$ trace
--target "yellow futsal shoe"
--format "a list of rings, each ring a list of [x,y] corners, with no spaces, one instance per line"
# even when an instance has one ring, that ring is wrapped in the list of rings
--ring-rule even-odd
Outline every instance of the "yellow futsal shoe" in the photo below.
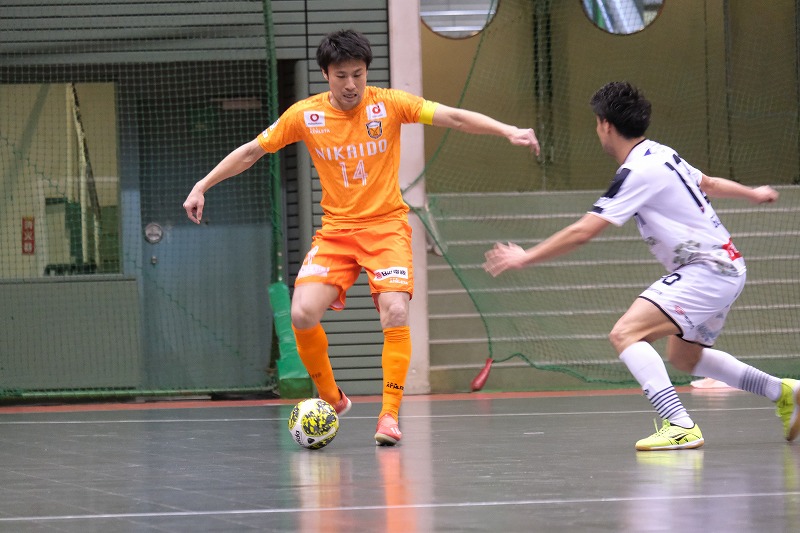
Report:
[[[636,444],[636,450],[641,451],[674,450],[700,448],[704,443],[704,439],[701,431],[697,424],[688,429],[672,424],[664,418],[661,430],[657,428],[656,433],[644,439],[639,440]]]
[[[800,381],[792,379],[783,379],[781,395],[776,403],[776,416],[780,417],[782,421],[784,429],[784,434],[787,441],[791,441],[795,439],[800,432]]]

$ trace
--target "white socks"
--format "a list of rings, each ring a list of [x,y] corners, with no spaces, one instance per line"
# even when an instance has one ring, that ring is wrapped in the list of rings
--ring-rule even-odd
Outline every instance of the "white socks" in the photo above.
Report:
[[[687,428],[693,427],[694,423],[680,401],[667,373],[666,367],[660,355],[650,344],[644,341],[639,341],[626,348],[619,356],[642,387],[645,395],[661,417],[667,420],[672,424]],[[704,348],[698,362],[693,371],[693,375],[712,378],[743,390],[766,397],[774,402],[781,396],[781,380],[742,362],[726,352],[710,348]]]
[[[766,397],[774,402],[780,397],[781,389],[781,380],[742,362],[726,352],[710,348],[704,348],[701,353],[701,357],[694,369],[692,374],[703,377],[709,377],[728,384],[734,387]]]
[[[642,387],[646,396],[661,417],[667,420],[672,424],[687,428],[692,428],[695,424],[680,401],[668,375],[665,364],[656,350],[648,342],[638,341],[622,351],[619,356]]]

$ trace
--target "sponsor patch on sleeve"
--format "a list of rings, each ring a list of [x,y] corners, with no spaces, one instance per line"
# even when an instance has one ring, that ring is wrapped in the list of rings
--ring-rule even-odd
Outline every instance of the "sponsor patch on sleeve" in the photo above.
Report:
[[[261,133],[261,137],[265,139],[266,139],[270,136],[269,135],[275,128],[278,124],[280,120],[281,119],[277,119],[276,121]]]

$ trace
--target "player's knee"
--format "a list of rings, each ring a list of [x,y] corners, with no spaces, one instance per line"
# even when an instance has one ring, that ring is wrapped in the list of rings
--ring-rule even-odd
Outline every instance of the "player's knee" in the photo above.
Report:
[[[381,324],[383,328],[396,327],[404,326],[408,324],[408,306],[400,301],[395,301],[386,306],[381,305]]]
[[[291,308],[291,321],[293,326],[298,329],[307,329],[315,326],[319,322],[320,318],[314,310],[303,304],[293,302]]]
[[[608,334],[609,341],[619,354],[620,353],[631,344],[636,341],[632,339],[630,332],[623,324],[617,323]]]

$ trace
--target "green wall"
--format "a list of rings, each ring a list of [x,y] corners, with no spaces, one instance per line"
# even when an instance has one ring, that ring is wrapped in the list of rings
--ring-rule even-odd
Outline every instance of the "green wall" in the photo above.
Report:
[[[729,176],[747,183],[791,183],[800,176],[798,145],[798,107],[800,82],[798,75],[797,3],[787,0],[760,4],[755,12],[753,3],[712,0],[668,0],[653,24],[633,35],[611,35],[597,28],[586,17],[579,2],[525,2],[501,0],[496,18],[486,30],[486,41],[480,44],[480,35],[462,40],[445,39],[423,28],[424,93],[427,98],[454,106],[471,69],[478,49],[477,63],[466,90],[466,106],[518,125],[534,127],[545,146],[545,155],[529,169],[533,179],[522,178],[511,187],[529,187],[533,190],[605,188],[616,164],[601,151],[595,133],[595,121],[587,102],[596,89],[612,80],[628,80],[642,88],[655,107],[649,137],[674,146],[688,160],[711,175]],[[477,158],[464,167],[477,174],[492,174],[503,161]],[[443,134],[426,130],[426,154],[429,159],[435,153]],[[505,107],[506,99],[523,101],[522,106],[510,111]],[[447,162],[454,169],[467,153]],[[510,75],[499,66],[512,65],[516,70]],[[526,63],[520,59],[531,56],[534,61]]]

